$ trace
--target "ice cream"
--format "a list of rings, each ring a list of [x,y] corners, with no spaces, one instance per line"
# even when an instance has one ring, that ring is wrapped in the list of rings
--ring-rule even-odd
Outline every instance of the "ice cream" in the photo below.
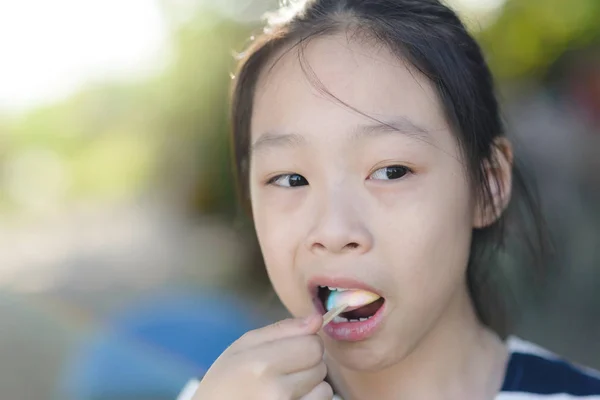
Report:
[[[331,291],[326,302],[326,307],[327,311],[337,307],[342,304],[348,304],[346,311],[354,310],[374,302],[380,298],[380,296],[374,293],[368,291],[357,289],[337,289]]]

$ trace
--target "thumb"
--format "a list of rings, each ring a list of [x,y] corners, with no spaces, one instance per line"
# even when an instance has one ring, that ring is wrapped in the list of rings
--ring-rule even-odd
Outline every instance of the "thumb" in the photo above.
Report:
[[[312,314],[305,318],[304,319],[304,323],[310,335],[311,334],[315,334],[321,329],[323,321],[323,316],[320,314]]]
[[[321,327],[323,317],[319,314],[314,314],[304,318],[291,318],[279,321],[271,325],[248,332],[237,341],[232,347],[238,348],[243,347],[253,347],[265,343],[295,336],[315,334]]]

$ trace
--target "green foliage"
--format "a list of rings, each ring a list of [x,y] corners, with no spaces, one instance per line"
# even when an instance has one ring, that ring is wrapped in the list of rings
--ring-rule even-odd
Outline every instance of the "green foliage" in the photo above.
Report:
[[[143,87],[105,84],[101,86],[87,89],[66,100],[40,108],[24,115],[5,120],[1,128],[3,150],[0,161],[3,165],[5,172],[2,183],[5,190],[1,191],[0,201],[4,207],[19,207],[10,186],[10,180],[20,180],[19,186],[31,185],[31,196],[43,196],[49,193],[37,190],[45,178],[44,162],[36,163],[34,154],[47,154],[59,164],[65,186],[57,189],[65,192],[59,194],[60,201],[67,201],[84,197],[96,199],[120,197],[129,195],[134,191],[139,190],[148,176],[148,170],[155,155],[154,135],[151,129],[153,122],[148,116],[156,115],[151,109]],[[25,159],[32,163],[31,170],[23,163]]]
[[[496,76],[502,79],[538,78],[569,48],[587,46],[600,36],[600,2],[596,0],[509,0],[494,24],[480,34],[479,38],[489,57],[489,61]]]
[[[207,12],[203,12],[195,19],[177,31],[174,44],[176,59],[173,67],[164,79],[167,89],[164,106],[165,113],[163,121],[164,139],[164,162],[162,166],[164,173],[168,175],[172,171],[178,171],[192,177],[191,191],[187,193],[190,207],[202,211],[232,213],[235,208],[234,187],[230,157],[228,111],[230,76],[235,67],[234,52],[245,39],[248,34],[248,28],[221,19],[218,15]]]

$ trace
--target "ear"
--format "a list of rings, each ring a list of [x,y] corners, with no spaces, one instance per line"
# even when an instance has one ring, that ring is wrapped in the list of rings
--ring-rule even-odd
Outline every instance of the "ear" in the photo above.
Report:
[[[494,140],[491,153],[490,158],[484,162],[485,178],[489,185],[492,203],[491,205],[486,199],[478,198],[476,211],[474,221],[474,228],[484,228],[496,222],[507,208],[510,201],[512,190],[512,180],[513,152],[511,143],[506,137],[499,137]]]

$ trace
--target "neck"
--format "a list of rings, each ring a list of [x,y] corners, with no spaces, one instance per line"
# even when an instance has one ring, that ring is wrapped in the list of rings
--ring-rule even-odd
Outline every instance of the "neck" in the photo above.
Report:
[[[479,322],[466,288],[458,292],[441,319],[418,344],[413,351],[398,363],[384,370],[368,373],[350,370],[338,365],[334,361],[328,362],[329,372],[337,390],[344,400],[387,399],[397,399],[400,393],[403,399],[494,399],[502,385],[508,355],[505,346],[498,336]]]

